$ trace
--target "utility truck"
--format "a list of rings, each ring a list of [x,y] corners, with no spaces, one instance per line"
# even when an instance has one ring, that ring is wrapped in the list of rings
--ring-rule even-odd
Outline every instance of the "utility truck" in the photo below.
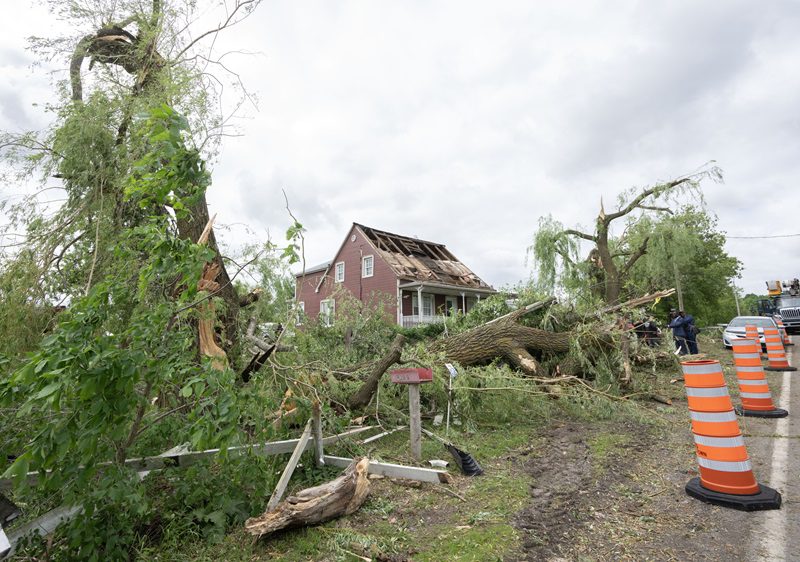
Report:
[[[767,281],[768,298],[759,300],[758,305],[758,311],[759,315],[780,317],[788,332],[800,332],[800,279],[796,278],[788,281]]]

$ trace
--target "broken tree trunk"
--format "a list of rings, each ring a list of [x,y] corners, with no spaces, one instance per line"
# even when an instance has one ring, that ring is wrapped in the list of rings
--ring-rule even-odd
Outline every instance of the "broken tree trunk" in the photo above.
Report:
[[[216,312],[212,300],[201,303],[198,307],[200,315],[198,323],[199,347],[201,355],[212,359],[212,368],[223,371],[227,365],[227,357],[225,351],[216,343],[214,327],[216,322]],[[214,293],[221,289],[216,280],[220,272],[220,263],[213,261],[205,264],[202,276],[198,284],[198,290]],[[198,244],[203,245],[207,244],[213,232],[213,225],[216,215],[209,219],[197,240]]]
[[[402,334],[398,334],[395,338],[388,353],[376,363],[368,377],[359,390],[348,399],[348,408],[353,409],[361,408],[369,404],[378,387],[380,379],[386,371],[395,363],[400,361],[405,338]]]
[[[465,366],[488,363],[498,358],[503,359],[527,375],[537,376],[542,374],[539,364],[532,353],[568,354],[570,347],[570,342],[577,337],[572,331],[554,332],[522,325],[517,322],[527,314],[554,303],[553,297],[525,307],[476,327],[466,332],[443,339],[433,345],[433,351],[443,351],[448,358]],[[638,307],[674,293],[671,289],[636,298],[621,304],[604,308],[595,315],[599,318],[602,314],[615,312],[622,309]],[[564,375],[578,374],[581,368],[577,361],[569,357],[565,357],[557,368],[557,373]],[[610,348],[615,344],[604,329],[600,329],[598,336],[586,344],[592,347]],[[626,370],[625,379],[630,376]]]
[[[245,523],[246,532],[258,537],[264,536],[285,528],[313,525],[338,517],[354,513],[363,503],[369,494],[369,483],[368,474],[369,458],[353,459],[353,461],[341,476],[325,484],[303,490],[277,505],[273,510],[269,510],[260,516],[248,519]]]
[[[443,351],[448,358],[465,366],[490,362],[498,357],[506,360],[527,374],[532,375],[539,374],[539,364],[530,351],[543,351],[555,353],[565,353],[569,350],[571,334],[567,332],[553,332],[525,326],[517,323],[523,316],[550,304],[555,301],[552,297],[543,301],[528,306],[476,327],[466,332],[446,338],[434,345],[434,351]]]

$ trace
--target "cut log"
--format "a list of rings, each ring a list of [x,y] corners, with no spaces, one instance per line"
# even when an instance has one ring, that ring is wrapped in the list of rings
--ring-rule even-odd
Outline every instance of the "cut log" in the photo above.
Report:
[[[354,513],[365,501],[369,493],[368,458],[354,459],[341,476],[325,484],[303,490],[277,505],[273,510],[269,510],[260,516],[248,519],[245,523],[245,530],[258,538],[282,529],[294,527],[313,525],[338,517]]]

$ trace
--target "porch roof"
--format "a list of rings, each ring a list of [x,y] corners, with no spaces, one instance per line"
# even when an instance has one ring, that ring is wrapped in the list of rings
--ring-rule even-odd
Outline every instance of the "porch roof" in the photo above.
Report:
[[[439,283],[422,281],[411,281],[399,284],[399,289],[411,290],[415,290],[421,287],[423,290],[428,289],[435,289],[437,294],[453,295],[458,296],[462,294],[470,296],[475,294],[488,295],[495,294],[497,291],[490,287],[469,287]]]

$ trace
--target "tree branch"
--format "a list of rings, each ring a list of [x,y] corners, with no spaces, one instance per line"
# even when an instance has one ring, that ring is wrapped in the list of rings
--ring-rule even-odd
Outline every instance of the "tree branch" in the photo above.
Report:
[[[238,2],[231,13],[223,24],[221,24],[215,29],[210,30],[202,34],[191,42],[174,57],[174,61],[177,63],[183,55],[197,43],[209,35],[217,33],[228,27],[236,14],[241,8],[250,4],[256,3],[260,0],[244,0],[243,2]]]
[[[597,242],[597,237],[583,232],[572,229],[568,229],[563,231],[562,230],[562,234],[575,236],[592,242]]]
[[[671,215],[675,215],[671,209],[664,207],[653,206],[645,205],[639,205],[640,210],[641,209],[650,210],[667,213]]]
[[[627,273],[639,258],[646,254],[649,241],[649,237],[646,237],[642,243],[639,247],[629,258],[623,267],[620,272],[620,276],[626,275]]]
[[[691,181],[687,176],[664,184],[659,184],[645,190],[636,197],[624,208],[616,212],[605,215],[603,222],[607,225],[614,220],[628,214],[637,208],[642,208],[642,203],[644,200],[658,192],[666,192],[684,183]]]

